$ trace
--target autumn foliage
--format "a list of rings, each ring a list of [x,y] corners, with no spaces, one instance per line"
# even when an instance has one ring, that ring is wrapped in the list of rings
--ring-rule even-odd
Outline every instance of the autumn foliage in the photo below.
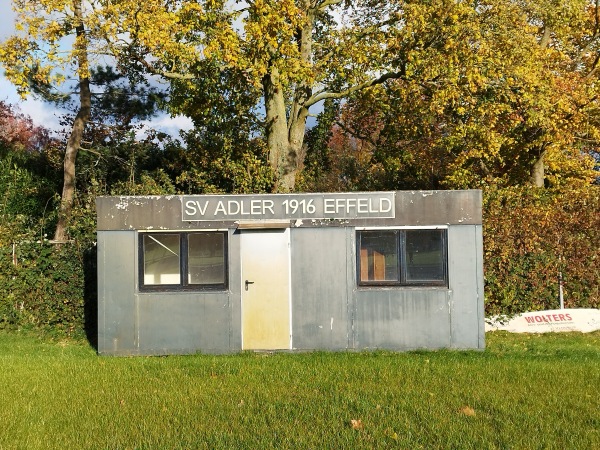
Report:
[[[484,266],[486,315],[511,314],[527,311],[559,308],[559,272],[564,280],[564,297],[565,307],[578,308],[600,308],[600,302],[600,189],[598,185],[582,188],[538,189],[526,188],[486,189],[484,196]]]
[[[42,148],[49,143],[50,139],[46,129],[33,123],[32,119],[20,112],[11,105],[0,100],[0,149],[6,149],[13,147],[29,152],[33,152]]]
[[[52,140],[28,119],[0,101],[0,326],[17,324],[27,311],[14,315],[13,305],[33,305],[30,287],[42,272],[50,278],[36,288],[49,307],[47,315],[31,311],[32,324],[60,323],[63,313],[51,306],[58,296],[47,268],[63,267],[81,282],[83,259],[64,252],[64,264],[34,243],[55,231],[55,240],[91,246],[95,229],[93,197],[106,194],[247,193],[282,191],[332,191],[483,188],[487,314],[510,313],[558,306],[558,273],[564,275],[567,307],[598,307],[600,138],[600,1],[576,0],[487,0],[475,2],[440,0],[346,0],[150,1],[13,0],[16,33],[0,43],[0,59],[5,75],[23,95],[31,93],[61,105],[70,96],[80,96],[70,119],[71,139]],[[191,119],[195,128],[175,138],[154,131],[140,140],[132,121],[150,118],[158,106]],[[69,296],[77,296],[80,284],[62,280]],[[307,124],[318,105],[324,107],[312,129]],[[155,92],[148,80],[164,80],[164,92]],[[2,289],[23,300],[7,304]],[[108,61],[116,67],[97,70]],[[64,172],[62,195],[57,188]]]

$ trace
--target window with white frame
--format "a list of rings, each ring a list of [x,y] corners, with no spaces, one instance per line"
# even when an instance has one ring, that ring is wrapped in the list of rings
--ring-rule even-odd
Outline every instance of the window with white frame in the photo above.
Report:
[[[380,230],[363,230],[357,231],[357,266],[358,285],[363,286],[448,286],[447,255],[447,229],[382,229]]]
[[[169,233],[139,233],[139,254],[140,290],[144,291],[161,290],[223,290],[227,288],[227,233],[219,231],[197,231],[193,232]]]

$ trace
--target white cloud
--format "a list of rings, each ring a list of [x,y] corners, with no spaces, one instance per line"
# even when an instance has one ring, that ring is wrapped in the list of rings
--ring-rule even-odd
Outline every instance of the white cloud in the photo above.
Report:
[[[0,75],[0,100],[8,104],[13,105],[18,107],[20,112],[30,117],[35,124],[43,127],[55,133],[61,130],[60,121],[60,117],[66,112],[58,109],[52,104],[36,99],[30,96],[23,101],[18,95],[16,89],[6,78]],[[142,130],[138,133],[138,137],[142,137],[145,133],[150,128],[164,132],[172,136],[177,137],[180,130],[188,130],[193,128],[193,123],[188,117],[182,116],[171,117],[165,114],[161,114],[156,117],[142,122],[143,126]]]
[[[137,133],[138,137],[142,137],[148,129],[152,129],[164,132],[174,137],[178,137],[180,130],[189,130],[193,128],[193,124],[190,118],[181,115],[173,117],[166,115],[161,115],[150,120],[142,121],[143,128]]]
[[[179,115],[174,117],[163,116],[154,120],[149,124],[152,126],[160,129],[167,128],[173,128],[189,130],[194,126],[191,119],[184,116]]]
[[[15,86],[10,83],[4,76],[0,76],[0,100],[11,105],[17,106],[21,112],[31,117],[32,121],[37,125],[42,126],[52,131],[59,131],[59,117],[63,112],[56,109],[50,104],[34,98],[30,96],[24,100],[18,96]]]

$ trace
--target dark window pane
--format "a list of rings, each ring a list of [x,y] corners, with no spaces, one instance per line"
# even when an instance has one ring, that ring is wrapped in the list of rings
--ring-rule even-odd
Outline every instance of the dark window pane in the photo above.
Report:
[[[144,285],[171,285],[180,283],[180,244],[179,235],[159,234],[143,234],[143,245]]]
[[[406,262],[406,282],[428,282],[435,281],[443,282],[445,278],[444,234],[444,230],[406,230],[405,256]]]
[[[360,282],[367,282],[392,281],[399,281],[398,274],[398,255],[397,251],[398,247],[397,242],[398,236],[396,232],[377,231],[361,232],[360,243]]]
[[[206,232],[204,233],[193,233],[188,236],[188,284],[225,284],[225,234],[218,232]]]

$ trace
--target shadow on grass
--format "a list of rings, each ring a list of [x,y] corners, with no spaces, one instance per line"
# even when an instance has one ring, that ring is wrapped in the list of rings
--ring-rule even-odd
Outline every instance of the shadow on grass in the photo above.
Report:
[[[84,328],[87,339],[92,347],[97,351],[98,349],[98,306],[97,283],[97,247],[94,245],[84,251]]]

